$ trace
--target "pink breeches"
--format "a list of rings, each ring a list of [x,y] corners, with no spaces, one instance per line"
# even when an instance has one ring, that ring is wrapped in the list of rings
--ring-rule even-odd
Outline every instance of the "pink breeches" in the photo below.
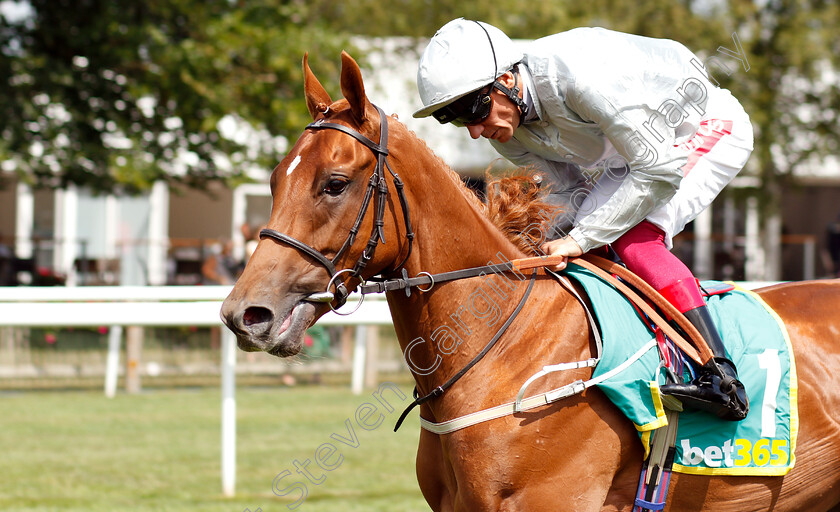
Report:
[[[687,266],[668,250],[665,244],[665,231],[645,219],[612,243],[612,247],[630,271],[636,274],[659,292],[682,312],[705,305],[693,275]]]

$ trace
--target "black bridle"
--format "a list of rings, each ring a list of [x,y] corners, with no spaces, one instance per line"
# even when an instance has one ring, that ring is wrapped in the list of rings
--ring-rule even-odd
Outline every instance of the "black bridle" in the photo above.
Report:
[[[373,258],[376,248],[380,242],[386,243],[384,233],[384,213],[387,200],[388,188],[384,169],[387,168],[393,179],[405,221],[408,251],[405,257],[395,269],[401,268],[411,254],[414,236],[411,226],[408,204],[403,190],[404,186],[398,175],[394,173],[387,161],[388,151],[388,127],[386,114],[377,106],[380,119],[380,139],[378,144],[353,129],[341,124],[328,122],[323,117],[305,127],[312,130],[333,129],[348,134],[373,151],[376,156],[376,165],[368,183],[363,200],[355,221],[343,245],[331,260],[321,252],[309,245],[288,235],[269,228],[261,230],[259,235],[261,239],[269,238],[292,247],[306,254],[322,265],[329,273],[330,281],[325,292],[312,294],[303,299],[312,302],[327,302],[333,310],[338,309],[345,303],[349,293],[345,282],[334,283],[341,273],[349,272],[349,278],[360,278],[363,284],[362,272]],[[375,191],[376,193],[373,228],[365,248],[353,268],[336,271],[335,264],[354,243]],[[335,283],[335,293],[330,292],[330,287]],[[333,301],[337,302],[336,307],[332,305]]]

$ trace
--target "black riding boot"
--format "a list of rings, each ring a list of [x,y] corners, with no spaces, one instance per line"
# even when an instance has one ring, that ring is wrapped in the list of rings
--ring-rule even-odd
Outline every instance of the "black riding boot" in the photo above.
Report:
[[[668,384],[661,386],[661,392],[679,399],[685,406],[710,412],[725,420],[740,421],[746,417],[749,409],[749,403],[743,384],[738,380],[736,367],[725,355],[723,343],[706,306],[701,306],[684,312],[685,316],[698,330],[716,356],[697,369],[696,377],[689,383]]]

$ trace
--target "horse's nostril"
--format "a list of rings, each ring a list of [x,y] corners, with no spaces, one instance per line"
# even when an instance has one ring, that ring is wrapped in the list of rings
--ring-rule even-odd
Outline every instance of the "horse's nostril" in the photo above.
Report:
[[[273,316],[272,312],[268,309],[263,307],[248,307],[243,316],[243,321],[245,326],[250,326],[256,324],[269,322],[272,320]]]

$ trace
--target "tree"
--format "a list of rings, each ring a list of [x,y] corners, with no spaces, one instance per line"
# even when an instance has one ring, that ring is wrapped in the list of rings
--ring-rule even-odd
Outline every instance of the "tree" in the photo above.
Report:
[[[776,0],[761,2],[732,0],[721,9],[728,29],[739,35],[750,67],[726,85],[744,105],[752,120],[755,136],[754,150],[747,171],[759,178],[760,188],[750,192],[760,200],[763,214],[762,238],[768,263],[751,278],[774,280],[781,276],[782,201],[784,193],[795,184],[793,178],[796,170],[808,166],[812,171],[823,164],[826,156],[837,153],[840,145],[840,128],[837,121],[840,108],[840,83],[837,72],[840,67],[840,41],[836,36],[836,28],[840,22],[840,8],[835,3],[818,0]]]
[[[306,50],[337,56],[346,39],[319,22],[306,22],[308,10],[303,0],[281,2],[259,1],[234,3],[227,0],[151,0],[143,2],[116,2],[105,0],[30,0],[31,15],[13,21],[0,13],[0,114],[2,118],[0,152],[6,170],[14,170],[25,180],[38,186],[62,187],[74,182],[100,190],[141,190],[160,178],[200,186],[211,180],[240,180],[251,165],[270,169],[286,149],[284,141],[300,132],[306,121],[306,109],[300,93],[302,78],[299,61]],[[338,76],[334,69],[324,76]]]
[[[647,36],[677,39],[704,56],[714,55],[721,45],[732,49],[733,33],[740,39],[750,69],[733,72],[742,63],[729,59],[729,74],[717,72],[715,77],[742,101],[756,126],[754,165],[769,191],[780,190],[792,169],[808,158],[837,152],[840,91],[831,73],[840,65],[840,40],[834,34],[840,21],[839,6],[827,0],[732,0],[710,3],[693,0],[600,0],[521,3],[513,0],[466,2],[451,0],[357,0],[349,3],[330,0],[147,0],[143,2],[117,2],[105,0],[30,0],[32,16],[15,22],[0,15],[0,114],[3,118],[0,158],[30,182],[57,187],[76,182],[107,190],[117,185],[137,190],[160,178],[198,185],[213,179],[239,180],[250,165],[270,169],[285,150],[283,141],[297,136],[308,120],[302,97],[300,59],[305,51],[313,53],[312,63],[330,90],[336,90],[338,51],[348,48],[351,35],[430,37],[441,25],[458,16],[489,21],[515,38],[533,38],[583,25],[596,25]],[[353,54],[364,64],[363,54],[354,49]]]
[[[740,33],[750,60],[749,74],[731,84],[731,88],[745,104],[756,128],[756,150],[753,156],[763,182],[777,192],[787,181],[795,168],[814,156],[822,157],[838,151],[840,143],[840,129],[838,125],[838,110],[840,106],[840,81],[836,72],[840,67],[840,42],[835,33],[840,20],[840,8],[836,3],[819,0],[778,0],[769,2],[731,2],[728,7],[732,28]]]

